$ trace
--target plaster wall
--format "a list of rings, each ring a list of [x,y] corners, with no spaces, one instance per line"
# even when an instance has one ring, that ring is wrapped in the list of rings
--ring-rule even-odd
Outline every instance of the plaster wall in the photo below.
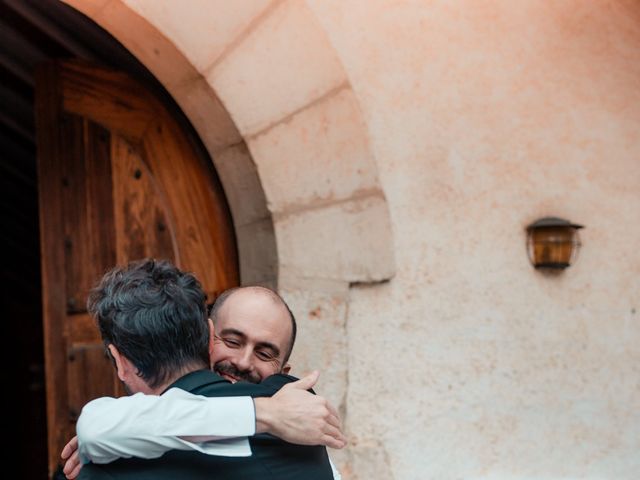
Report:
[[[292,360],[298,372],[320,365],[324,373],[318,388],[342,408],[351,443],[345,451],[332,452],[345,479],[635,479],[640,477],[640,327],[638,318],[640,214],[640,9],[636,1],[442,0],[305,0],[238,2],[193,0],[189,3],[152,0],[68,0],[114,34],[155,73],[177,99],[209,148],[232,206],[244,270],[255,279],[277,277],[278,286],[300,319],[300,337]],[[527,263],[524,229],[531,221],[552,214],[586,225],[579,261],[560,276],[544,276]],[[270,238],[278,253],[264,247]],[[251,270],[262,260],[264,272]]]
[[[495,1],[449,1],[319,0],[309,2],[336,49],[364,113],[381,184],[390,208],[397,273],[389,283],[352,287],[348,315],[348,417],[354,478],[439,479],[640,479],[640,255],[640,163],[640,5],[630,1],[585,2]],[[576,264],[557,277],[534,271],[527,261],[524,229],[530,222],[545,215],[556,215],[585,225],[582,250]]]

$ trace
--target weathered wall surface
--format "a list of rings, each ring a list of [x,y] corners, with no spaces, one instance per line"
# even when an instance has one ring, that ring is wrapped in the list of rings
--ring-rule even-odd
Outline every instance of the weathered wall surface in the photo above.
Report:
[[[348,314],[349,352],[348,424],[353,434],[353,468],[358,478],[437,479],[478,478],[497,479],[640,478],[640,254],[640,87],[640,7],[636,2],[420,1],[309,1],[336,48],[365,114],[381,181],[391,212],[398,274],[389,284],[352,288]],[[587,225],[582,232],[583,248],[576,264],[559,277],[544,277],[528,265],[523,228],[531,221],[551,213]]]
[[[212,154],[231,203],[246,279],[276,278],[300,321],[300,340],[293,358],[299,373],[316,366],[325,371],[319,389],[343,408],[352,443],[346,451],[334,453],[345,479],[640,479],[640,236],[640,6],[632,0],[546,2],[537,0],[448,1],[354,0],[222,1],[68,0],[114,34],[164,82],[191,119]],[[524,229],[531,221],[551,214],[585,225],[579,261],[560,276],[546,276],[534,271],[527,260]]]

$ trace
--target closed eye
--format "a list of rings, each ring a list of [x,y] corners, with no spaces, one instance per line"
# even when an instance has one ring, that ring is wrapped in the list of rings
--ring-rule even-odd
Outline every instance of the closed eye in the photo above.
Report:
[[[259,356],[257,357],[264,361],[271,361],[274,357],[274,356],[271,352],[263,351],[256,351],[256,355]]]
[[[226,343],[224,344],[231,348],[239,348],[241,344],[240,343],[238,340],[230,338],[223,338],[223,342]]]

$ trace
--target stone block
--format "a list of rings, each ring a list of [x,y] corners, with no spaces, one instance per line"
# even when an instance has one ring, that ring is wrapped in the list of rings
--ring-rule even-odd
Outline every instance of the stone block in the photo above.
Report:
[[[380,191],[379,194],[287,215],[275,216],[274,220],[281,267],[297,275],[358,282],[377,281],[390,278],[394,272],[393,238],[387,205]]]
[[[244,143],[240,143],[217,153],[214,157],[214,162],[226,194],[234,222],[237,227],[272,217],[267,207],[264,193],[256,167]]]
[[[61,0],[65,3],[71,6],[82,13],[91,18],[94,18],[111,0]]]
[[[239,258],[240,278],[242,285],[263,285],[274,288],[277,281],[278,260],[272,220],[270,218],[244,225],[236,228],[236,232]]]
[[[346,87],[341,90],[291,117],[288,121],[279,124],[263,133],[248,140],[248,144],[258,167],[271,210],[275,212],[283,212],[316,202],[332,202],[345,199],[363,192],[378,189],[376,167],[369,148],[367,134],[355,96],[350,88]]]
[[[145,18],[138,15],[127,5],[118,1],[111,1],[96,13],[92,18],[136,56],[162,83],[168,89],[198,75],[193,66],[168,38]]]
[[[236,2],[225,0],[189,0],[187,7],[184,3],[167,0],[123,0],[131,9],[151,22],[182,51],[198,71],[202,72],[208,67],[247,29],[251,22],[270,6],[273,0],[256,0]]]
[[[392,470],[392,466],[391,462],[392,454],[379,439],[366,439],[364,440],[359,440],[353,445],[349,446],[350,458],[350,479],[355,480],[382,479],[388,479],[395,478]],[[375,419],[376,414],[381,415],[385,413],[379,412],[372,412],[372,417]]]
[[[341,65],[325,34],[303,1],[286,1],[273,10],[231,51],[206,74],[207,80],[218,93],[243,135],[255,134],[307,105],[346,81]]]
[[[198,76],[190,79],[180,84],[170,88],[170,92],[189,119],[211,154],[242,141],[242,137],[236,127],[222,103],[202,77]]]
[[[344,281],[339,286],[328,291],[324,289],[313,290],[309,288],[302,289],[280,285],[279,291],[295,315],[298,329],[296,342],[290,360],[293,375],[300,377],[313,370],[320,370],[320,378],[314,390],[326,398],[344,414],[347,386],[347,349],[348,345],[345,326],[348,301],[348,284]]]

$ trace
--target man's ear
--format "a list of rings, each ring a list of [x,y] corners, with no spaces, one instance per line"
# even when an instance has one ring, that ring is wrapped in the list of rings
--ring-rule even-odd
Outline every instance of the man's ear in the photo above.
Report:
[[[209,365],[210,369],[213,369],[213,355],[215,339],[215,328],[213,322],[211,318],[208,318],[209,330],[210,330],[209,335]]]
[[[109,344],[108,348],[115,363],[116,368],[119,379],[124,382],[128,375],[132,367],[131,363],[123,356],[113,344]]]
[[[290,374],[289,373],[291,369],[291,365],[288,363],[286,363],[282,369],[282,373],[286,374]]]

